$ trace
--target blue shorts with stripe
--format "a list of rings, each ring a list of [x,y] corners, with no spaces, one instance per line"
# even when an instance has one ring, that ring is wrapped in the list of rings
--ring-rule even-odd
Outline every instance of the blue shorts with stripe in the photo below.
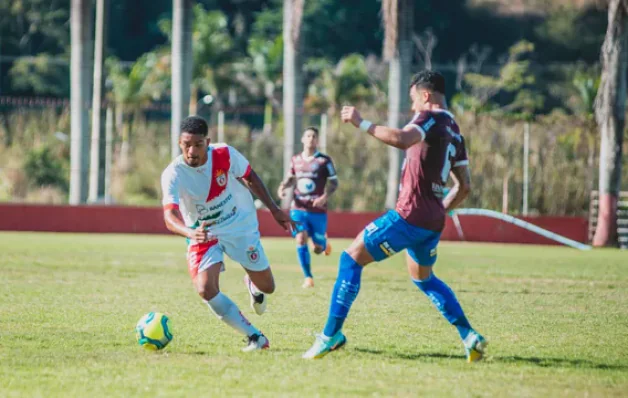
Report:
[[[409,254],[419,265],[426,266],[431,266],[436,262],[437,254],[437,247],[440,239],[441,233],[424,229],[410,224],[399,215],[396,211],[391,210],[386,213],[365,227],[363,240],[367,250],[376,261],[380,261],[395,254],[404,250],[407,250]]]
[[[321,213],[309,212],[302,210],[291,210],[290,214],[291,218],[297,225],[297,229],[292,234],[295,235],[299,232],[305,231],[315,244],[319,246],[326,247],[327,216],[327,213]]]

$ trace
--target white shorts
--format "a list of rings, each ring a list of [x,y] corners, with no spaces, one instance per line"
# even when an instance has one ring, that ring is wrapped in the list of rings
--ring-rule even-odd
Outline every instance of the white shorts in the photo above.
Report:
[[[194,243],[189,245],[187,255],[188,269],[191,277],[195,278],[198,273],[206,270],[211,266],[217,263],[223,262],[225,253],[234,261],[239,263],[245,268],[252,271],[262,271],[270,267],[270,265],[261,244],[259,230],[253,233],[229,237],[222,237],[216,240],[201,244]]]

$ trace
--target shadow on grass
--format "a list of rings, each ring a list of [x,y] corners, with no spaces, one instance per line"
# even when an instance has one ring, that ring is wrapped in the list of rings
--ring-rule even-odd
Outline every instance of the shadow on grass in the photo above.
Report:
[[[628,366],[624,365],[618,365],[593,362],[585,359],[574,359],[543,357],[499,356],[494,356],[488,355],[486,362],[491,363],[520,364],[536,365],[535,366],[551,368],[578,368],[608,370],[628,370]],[[416,353],[376,350],[358,347],[353,350],[363,353],[383,356],[387,358],[409,360],[418,360],[427,358],[438,359],[445,359],[466,360],[465,355],[451,355],[440,353],[425,353],[427,352]]]

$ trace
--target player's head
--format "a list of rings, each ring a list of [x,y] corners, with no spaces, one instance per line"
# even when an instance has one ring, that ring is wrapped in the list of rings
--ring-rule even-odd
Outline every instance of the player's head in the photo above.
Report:
[[[319,132],[317,128],[310,126],[305,129],[303,133],[301,141],[305,150],[310,151],[316,151],[318,144],[318,138]]]
[[[445,105],[445,79],[442,74],[434,71],[425,70],[413,75],[410,87],[410,95],[412,102],[412,110],[417,113],[425,109],[429,109],[431,104]]]
[[[179,145],[182,152],[185,163],[192,167],[197,167],[203,165],[207,159],[207,149],[209,144],[208,131],[208,124],[202,117],[196,116],[190,116],[181,121],[180,128]]]

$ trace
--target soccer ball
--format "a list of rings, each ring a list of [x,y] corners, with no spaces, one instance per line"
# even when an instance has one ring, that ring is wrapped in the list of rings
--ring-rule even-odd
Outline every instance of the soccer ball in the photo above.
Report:
[[[136,337],[138,344],[147,349],[152,350],[160,350],[166,347],[173,337],[169,329],[169,319],[165,314],[154,312],[150,312],[142,317],[138,322],[135,329],[136,331]]]

